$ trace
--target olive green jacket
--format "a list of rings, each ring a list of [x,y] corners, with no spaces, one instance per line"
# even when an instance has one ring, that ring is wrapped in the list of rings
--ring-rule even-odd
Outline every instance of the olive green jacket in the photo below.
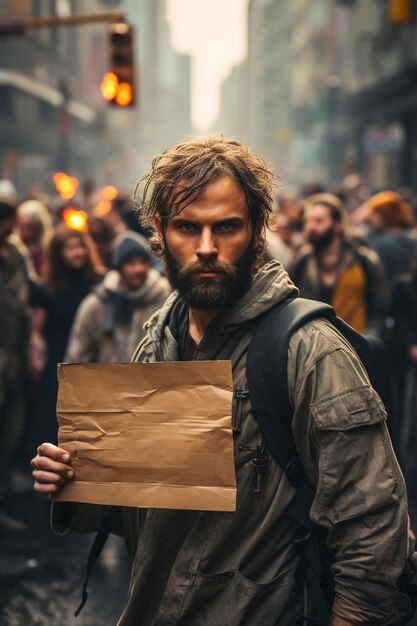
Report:
[[[290,341],[288,365],[289,393],[294,406],[293,430],[297,448],[308,475],[317,490],[310,517],[328,530],[328,543],[335,556],[334,572],[336,587],[335,614],[357,623],[388,625],[402,619],[407,609],[407,599],[396,591],[395,584],[411,551],[404,480],[393,452],[386,426],[386,414],[379,398],[370,386],[366,372],[349,345],[327,321],[317,320],[297,331]],[[295,493],[279,466],[270,458],[262,476],[260,493],[255,491],[255,469],[251,462],[262,437],[250,410],[250,399],[234,399],[233,410],[234,449],[237,480],[237,511],[233,513],[124,509],[121,530],[126,537],[133,563],[128,602],[118,624],[123,626],[295,626],[298,616],[309,613],[309,594],[296,572],[300,556],[291,540],[292,524],[285,512]],[[272,261],[258,273],[250,290],[230,309],[211,322],[195,354],[195,360],[231,359],[235,389],[246,387],[246,356],[248,344],[259,315],[283,299],[296,296],[297,291],[280,264]],[[179,360],[174,314],[179,296],[174,293],[146,325],[147,334],[134,356],[137,361]],[[88,515],[80,509],[70,525],[76,530],[89,530],[96,526],[101,512],[97,508]],[[55,524],[59,530],[58,509]]]

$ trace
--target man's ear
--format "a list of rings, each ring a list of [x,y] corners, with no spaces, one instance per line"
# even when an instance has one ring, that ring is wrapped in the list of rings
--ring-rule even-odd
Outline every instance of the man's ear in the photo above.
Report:
[[[163,232],[161,220],[159,216],[157,214],[154,218],[154,222],[156,231],[162,245],[163,239]]]
[[[254,228],[253,241],[253,248],[256,249],[264,238],[264,232],[263,234],[264,228],[264,224],[260,221],[258,221]]]

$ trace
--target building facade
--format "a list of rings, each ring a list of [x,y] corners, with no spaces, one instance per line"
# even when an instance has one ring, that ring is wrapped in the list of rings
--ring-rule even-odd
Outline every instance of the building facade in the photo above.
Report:
[[[358,172],[372,189],[407,186],[416,189],[417,147],[417,5],[413,0],[267,0],[248,0],[248,57],[245,63],[245,81],[238,80],[235,70],[223,86],[222,110],[216,128],[229,133],[229,127],[277,167],[287,185],[297,185],[306,181],[317,180],[327,185],[335,184],[351,172]]]
[[[63,26],[27,30],[26,35],[0,36],[0,176],[10,178],[22,194],[35,182],[50,190],[53,172],[62,170],[81,179],[92,179],[96,185],[111,184],[131,192],[138,177],[149,164],[151,156],[190,131],[190,58],[177,53],[171,47],[164,0],[92,0],[87,3],[77,0],[26,0],[10,3],[10,8],[1,15],[3,19],[12,17],[14,8],[18,7],[18,17],[41,17],[116,11],[124,13],[128,22],[135,27],[136,103],[134,107],[123,109],[107,103],[103,99],[100,87],[103,75],[109,69],[108,28],[106,23],[77,26]]]

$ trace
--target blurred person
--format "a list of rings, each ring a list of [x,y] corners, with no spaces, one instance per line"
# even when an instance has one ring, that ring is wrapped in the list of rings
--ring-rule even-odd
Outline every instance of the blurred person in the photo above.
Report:
[[[91,218],[89,221],[89,226],[88,231],[91,238],[94,242],[103,265],[108,269],[111,267],[112,244],[116,236],[116,234],[113,224],[105,217],[100,217],[96,216]]]
[[[120,221],[118,227],[118,232],[123,232],[126,230],[131,230],[149,239],[151,233],[150,229],[143,227],[138,219],[137,212],[140,207],[140,199],[137,198],[134,205],[130,196],[121,194],[113,201],[113,209],[118,215]]]
[[[344,208],[340,200],[331,194],[326,193],[312,196],[306,200],[304,213],[305,235],[309,245],[301,249],[289,271],[291,277],[299,289],[302,297],[318,300],[331,304],[339,316],[359,332],[380,335],[383,329],[384,320],[388,305],[385,280],[383,270],[376,254],[347,236],[343,220]]]
[[[117,228],[117,233],[123,233],[128,230],[133,231],[147,239],[149,239],[151,235],[151,229],[143,226],[138,218],[141,205],[141,198],[136,198],[134,202],[132,198],[125,194],[120,194],[113,202],[113,212],[117,212],[119,222]],[[161,274],[165,274],[162,262],[152,253],[151,260],[152,267],[156,269]]]
[[[134,232],[126,231],[114,242],[112,254],[112,265],[114,269],[108,273],[104,279],[80,304],[72,328],[65,360],[69,362],[129,362],[136,346],[144,337],[144,324],[153,313],[162,306],[170,292],[168,281],[151,267],[151,256],[146,239]]]
[[[395,433],[399,451],[407,469],[417,469],[417,333],[417,254],[413,261],[410,273],[397,276],[394,284],[391,307],[391,315],[394,323],[390,343],[394,365],[393,369],[398,395],[398,418]]]
[[[344,198],[343,202],[349,215],[358,208],[362,203],[368,199],[369,195],[369,188],[364,183],[362,176],[356,172],[346,175],[342,182],[341,187],[343,191]]]
[[[273,220],[273,224],[266,232],[267,247],[266,252],[267,258],[278,260],[286,269],[290,266],[294,253],[292,242],[292,238],[294,234],[294,229],[291,221],[288,215],[280,211]]]
[[[231,359],[235,392],[232,416],[237,486],[237,510],[233,513],[125,507],[117,510],[116,528],[123,528],[134,561],[127,604],[119,621],[119,626],[165,624],[219,626],[293,625],[313,621],[309,609],[309,589],[302,579],[303,555],[293,542],[295,528],[287,512],[296,491],[273,456],[266,451],[260,489],[255,484],[255,462],[264,447],[261,431],[252,411],[250,396],[242,394],[247,382],[246,361],[248,345],[265,312],[296,297],[298,291],[279,262],[262,265],[265,244],[264,233],[272,208],[274,177],[263,161],[238,142],[216,137],[188,139],[154,158],[151,169],[142,180],[145,191],[140,215],[145,225],[154,224],[153,248],[161,253],[174,293],[147,324],[146,335],[133,357],[140,362]],[[356,624],[391,624],[400,622],[408,611],[408,601],[395,586],[413,542],[408,540],[408,517],[404,482],[387,435],[385,414],[355,353],[329,322],[317,319],[296,332],[291,339],[288,354],[289,393],[294,406],[293,427],[295,442],[315,495],[311,518],[323,528],[334,555],[335,597],[328,626],[352,626]],[[75,477],[69,453],[46,442],[32,461],[36,492],[48,497]],[[56,532],[96,530],[104,508],[55,502],[51,521]]]
[[[140,234],[145,235],[145,234],[136,217],[131,198],[128,194],[120,193],[112,201],[112,209],[106,216],[113,226],[117,236],[127,230],[132,230]]]
[[[104,270],[92,241],[86,233],[72,230],[62,225],[57,227],[47,249],[46,268],[43,284],[35,291],[32,302],[34,334],[39,340],[44,342],[46,355],[43,377],[43,434],[56,441],[57,432],[56,413],[55,409],[57,392],[57,364],[63,360],[71,328],[78,306],[96,284],[103,278]]]
[[[27,200],[18,206],[17,213],[17,231],[21,240],[28,250],[30,254],[31,258],[37,277],[41,277],[45,266],[46,238],[52,228],[52,222],[51,217],[46,206],[38,200]]]
[[[309,181],[303,184],[300,191],[301,198],[305,199],[317,194],[324,193],[326,190],[325,186],[321,182],[312,180],[314,181]]]
[[[413,218],[411,207],[398,193],[391,191],[383,191],[372,196],[366,204],[367,215],[366,220],[370,227],[371,231],[368,237],[368,245],[378,254],[391,287],[396,276],[410,272],[412,262],[417,250],[417,235],[412,232]]]
[[[14,458],[18,449],[24,427],[25,397],[24,391],[29,362],[30,332],[29,305],[29,285],[25,262],[18,249],[8,240],[16,223],[17,198],[12,187],[1,181],[0,186],[0,531],[24,529],[24,523],[8,515],[3,509],[3,502],[9,491]]]

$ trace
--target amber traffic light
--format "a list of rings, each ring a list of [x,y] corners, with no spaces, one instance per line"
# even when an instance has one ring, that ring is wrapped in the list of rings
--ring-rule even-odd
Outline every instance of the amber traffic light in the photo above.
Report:
[[[112,104],[116,106],[125,107],[133,106],[136,100],[135,83],[134,46],[133,28],[129,25],[125,23],[115,23],[110,26],[109,31],[109,70],[103,77],[101,87],[103,97]]]
[[[413,23],[414,19],[413,0],[390,0],[389,5],[389,20],[392,24],[401,25]]]

